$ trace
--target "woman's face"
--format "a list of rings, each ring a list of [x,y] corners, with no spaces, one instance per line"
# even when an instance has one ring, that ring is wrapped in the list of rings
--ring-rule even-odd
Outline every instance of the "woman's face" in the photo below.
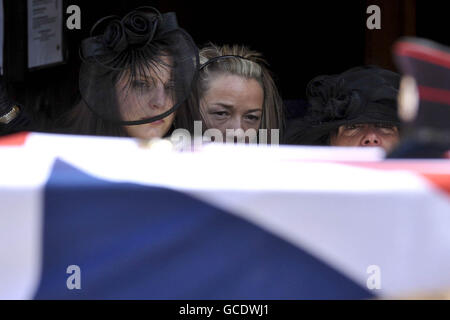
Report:
[[[208,128],[215,128],[220,130],[225,137],[226,133],[226,129],[237,129],[241,128],[245,131],[249,129],[259,130],[263,110],[264,94],[263,89],[257,80],[242,77],[235,75],[225,74],[214,77],[209,84],[209,88],[204,94],[200,108]]]
[[[381,124],[355,124],[353,125],[343,125],[339,127],[337,134],[333,134],[330,139],[330,144],[333,146],[361,146],[365,147],[370,146],[375,146],[382,147],[387,152],[391,151],[399,141],[399,132],[397,126]]]
[[[168,65],[161,65],[157,68],[148,71],[142,76],[137,75],[134,79],[130,81],[130,75],[126,74],[120,78],[116,86],[118,89],[119,110],[123,120],[130,121],[145,119],[159,115],[168,110],[173,106],[174,101],[169,59],[163,58],[163,62]],[[162,137],[168,132],[175,118],[175,112],[160,120],[146,124],[126,126],[123,126],[129,136],[146,139]]]

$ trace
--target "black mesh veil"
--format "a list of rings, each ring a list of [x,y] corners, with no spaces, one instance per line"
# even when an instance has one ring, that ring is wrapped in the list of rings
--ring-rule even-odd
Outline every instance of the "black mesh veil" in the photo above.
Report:
[[[91,30],[91,37],[82,41],[80,53],[83,62],[80,70],[79,83],[81,96],[89,108],[98,116],[105,120],[122,125],[135,125],[153,122],[162,119],[174,112],[189,96],[193,79],[198,66],[198,49],[190,36],[178,26],[175,13],[160,14],[157,10],[151,7],[142,7],[132,11],[122,18],[115,16],[106,17],[98,21]]]

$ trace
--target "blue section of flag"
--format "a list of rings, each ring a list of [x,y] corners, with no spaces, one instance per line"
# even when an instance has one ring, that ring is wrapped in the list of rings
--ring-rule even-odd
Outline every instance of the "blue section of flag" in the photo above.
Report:
[[[57,159],[45,190],[43,256],[43,269],[36,299],[358,299],[372,297],[371,293],[309,254],[254,225],[233,215],[178,191],[157,187],[144,186],[128,183],[113,183],[94,178]],[[69,265],[78,265],[81,271],[81,289],[67,289],[67,280],[71,275],[65,272]]]

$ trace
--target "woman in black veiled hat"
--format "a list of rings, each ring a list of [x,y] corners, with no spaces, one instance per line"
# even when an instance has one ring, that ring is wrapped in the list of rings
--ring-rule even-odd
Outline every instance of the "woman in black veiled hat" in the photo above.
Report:
[[[307,97],[310,105],[304,118],[294,120],[287,126],[285,139],[288,144],[346,146],[377,146],[382,147],[387,151],[391,150],[399,140],[399,120],[397,116],[397,96],[400,78],[398,74],[375,66],[363,66],[350,69],[341,74],[333,75],[318,76],[307,84]]]
[[[167,136],[176,127],[188,129],[198,117],[195,110],[188,110],[184,103],[191,90],[191,84],[198,66],[198,50],[191,38],[184,30],[179,27],[174,13],[161,14],[153,7],[142,7],[134,10],[123,17],[109,16],[98,21],[91,30],[91,36],[82,42],[80,52],[82,63],[79,78],[80,101],[70,113],[68,129],[68,133],[97,135],[130,136],[148,139],[150,138]]]

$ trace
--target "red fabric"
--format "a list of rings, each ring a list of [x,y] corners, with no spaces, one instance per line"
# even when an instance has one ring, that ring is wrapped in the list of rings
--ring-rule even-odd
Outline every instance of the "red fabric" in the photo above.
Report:
[[[450,54],[446,52],[420,44],[407,42],[399,42],[395,47],[394,51],[395,51],[397,55],[404,56],[408,56],[417,59],[426,61],[430,63],[442,66],[446,68],[450,68]]]
[[[420,175],[425,178],[435,186],[450,195],[450,160],[386,160],[388,161],[376,162],[345,162],[345,164],[358,166],[375,169],[388,170],[404,170],[413,172]]]
[[[22,133],[18,133],[5,136],[0,138],[0,147],[3,146],[19,146],[24,145],[28,135],[29,135],[29,132],[20,132]]]
[[[448,90],[434,88],[423,86],[418,86],[419,94],[421,100],[425,100],[436,103],[440,103],[450,105],[450,91]]]

